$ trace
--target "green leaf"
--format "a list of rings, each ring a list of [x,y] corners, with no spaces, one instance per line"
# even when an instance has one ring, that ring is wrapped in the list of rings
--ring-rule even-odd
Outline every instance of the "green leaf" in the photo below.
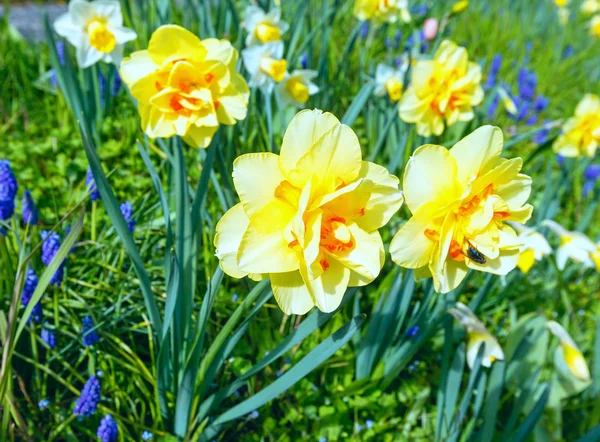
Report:
[[[600,441],[600,424],[594,427],[577,440],[576,442],[596,442]]]
[[[375,87],[375,83],[371,81],[362,86],[358,93],[348,108],[341,121],[344,125],[345,124],[351,127],[354,122],[364,107],[367,101],[372,94]]]
[[[550,386],[545,385],[542,393],[532,410],[523,422],[508,440],[512,442],[520,442],[525,440],[534,429],[536,424],[541,417],[547,402],[550,392]]]

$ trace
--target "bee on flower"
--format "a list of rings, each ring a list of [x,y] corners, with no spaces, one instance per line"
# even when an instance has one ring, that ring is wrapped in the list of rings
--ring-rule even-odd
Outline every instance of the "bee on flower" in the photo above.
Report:
[[[213,39],[200,40],[197,36],[183,28],[175,25],[165,25],[156,30],[151,37],[148,49],[135,52],[123,60],[120,73],[123,80],[129,87],[133,97],[137,99],[142,128],[150,138],[180,136],[191,146],[204,148],[208,146],[220,124],[232,125],[246,117],[249,89],[244,79],[236,69],[238,54],[229,41]]]
[[[469,62],[466,49],[457,45],[451,41],[445,40],[441,44],[435,55],[433,60],[419,60],[412,70],[411,81],[399,104],[399,115],[403,121],[417,124],[417,133],[422,136],[441,135],[445,126],[449,127],[459,121],[470,121],[474,116],[473,107],[483,102],[484,93],[480,83],[482,75],[480,66],[473,62]]]
[[[404,174],[403,187],[406,203],[413,215],[397,233],[390,244],[390,252],[394,262],[403,267],[415,269],[415,278],[432,277],[436,291],[446,293],[456,288],[464,278],[469,268],[475,270],[501,275],[506,275],[518,265],[521,245],[516,233],[505,221],[513,221],[523,224],[531,217],[533,207],[526,203],[531,191],[531,178],[521,173],[522,158],[505,159],[500,157],[503,146],[503,132],[497,127],[483,126],[460,141],[449,150],[442,146],[426,145],[419,147],[407,163]]]
[[[535,262],[540,261],[546,256],[550,255],[552,251],[551,247],[546,238],[541,234],[533,229],[517,223],[509,223],[519,234],[518,239],[521,244],[519,259],[517,265],[523,273],[528,273],[535,263]]]
[[[285,314],[305,314],[316,305],[321,311],[331,312],[339,306],[347,287],[364,286],[377,277],[383,265],[385,256],[382,240],[378,231],[402,205],[403,197],[398,188],[399,180],[382,167],[362,160],[360,144],[352,129],[340,123],[334,115],[316,110],[303,110],[296,115],[285,132],[280,155],[272,153],[253,153],[240,156],[234,162],[233,181],[241,202],[226,212],[217,224],[214,242],[221,267],[226,274],[238,278],[246,276],[256,280],[269,277],[276,300]]]
[[[558,323],[554,321],[548,321],[546,325],[550,332],[559,339],[561,345],[557,352],[557,356],[554,357],[557,364],[565,365],[571,374],[581,381],[587,382],[590,381],[590,373],[586,362],[576,343],[565,329]]]
[[[575,110],[575,115],[567,120],[562,127],[562,133],[556,140],[553,146],[553,150],[564,157],[576,157],[584,155],[593,158],[600,142],[600,97],[592,94],[586,94],[578,104]]]
[[[251,5],[246,8],[245,17],[243,27],[248,33],[246,40],[246,46],[258,45],[281,40],[282,35],[289,29],[289,24],[281,20],[281,9],[275,8],[267,13],[259,7]]]
[[[275,41],[260,45],[249,47],[243,50],[241,54],[244,65],[249,74],[250,78],[248,83],[250,87],[257,87],[267,94],[269,94],[273,91],[275,84],[281,82],[285,78],[287,71],[287,63],[285,59],[282,59],[284,48],[283,42],[279,41]]]
[[[466,359],[469,367],[472,369],[481,345],[485,344],[481,365],[485,367],[490,367],[495,360],[504,360],[504,353],[496,338],[488,332],[485,326],[469,308],[460,302],[457,302],[454,308],[449,309],[449,313],[465,328],[468,336]]]
[[[376,96],[381,96],[388,95],[391,102],[397,102],[401,98],[403,91],[404,75],[407,69],[407,64],[402,64],[397,70],[391,67],[381,63],[379,63],[376,68],[375,79],[376,87],[374,92]]]
[[[405,22],[410,22],[411,18],[408,8],[408,0],[355,0],[354,9],[354,14],[360,21],[373,21],[377,23],[395,23],[399,19]]]
[[[559,224],[551,220],[545,220],[541,223],[559,236],[560,244],[556,252],[556,263],[559,270],[563,271],[569,258],[575,262],[583,264],[584,268],[595,268],[600,272],[600,251],[598,246],[587,236],[581,232],[569,231]]]
[[[304,107],[310,96],[314,95],[320,91],[319,87],[311,81],[318,76],[318,72],[317,71],[305,69],[295,70],[291,73],[286,73],[282,81],[278,83],[278,90],[284,104],[288,104],[300,108]]]
[[[123,20],[119,0],[98,0],[89,2],[85,0],[72,0],[68,6],[68,11],[57,18],[54,24],[54,29],[58,35],[67,39],[76,49],[76,57],[78,65],[82,68],[89,67],[101,60],[109,63],[120,64],[123,57],[123,47],[126,42],[136,39],[137,35],[134,31],[123,26]]]

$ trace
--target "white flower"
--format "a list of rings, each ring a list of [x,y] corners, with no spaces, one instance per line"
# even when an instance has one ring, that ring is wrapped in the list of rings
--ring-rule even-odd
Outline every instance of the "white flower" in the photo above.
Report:
[[[310,80],[314,79],[318,74],[317,71],[311,70],[294,70],[291,74],[286,73],[284,78],[278,85],[278,89],[281,97],[284,103],[293,105],[297,107],[303,107],[306,102],[308,101],[309,97],[319,92],[319,87]]]
[[[284,47],[281,41],[265,43],[264,45],[254,46],[244,49],[241,53],[244,65],[250,76],[250,79],[248,83],[250,87],[256,86],[266,93],[271,93],[275,84],[283,80],[285,76],[287,65],[286,61],[282,59]]]
[[[561,359],[560,362],[564,362],[572,374],[578,379],[582,381],[590,381],[590,373],[586,362],[576,343],[565,329],[561,325],[554,321],[548,321],[547,326],[551,333],[557,337],[561,343],[562,349]]]
[[[472,368],[481,345],[485,344],[484,352],[481,364],[486,367],[490,367],[495,360],[504,360],[504,353],[496,338],[489,333],[483,324],[466,305],[459,302],[454,307],[448,310],[450,314],[465,327],[468,336],[467,351],[466,357],[468,366]]]
[[[381,63],[377,65],[375,77],[376,87],[374,93],[378,96],[383,96],[387,94],[392,102],[396,102],[401,98],[403,91],[403,85],[404,77],[407,67],[404,63],[400,68],[396,69]]]
[[[246,46],[251,46],[281,40],[281,35],[285,33],[289,27],[288,23],[281,20],[281,10],[277,7],[266,13],[260,8],[256,6],[247,6],[246,11],[245,20],[243,26],[248,33],[246,40]]]
[[[551,220],[545,220],[541,223],[547,227],[560,237],[561,243],[556,253],[556,262],[559,270],[564,270],[567,260],[569,259],[582,264],[587,268],[598,267],[599,261],[596,265],[594,261],[598,258],[598,247],[584,234],[579,232],[569,231],[559,224]]]
[[[589,15],[595,14],[596,12],[600,11],[600,1],[596,0],[585,0],[581,5],[581,10],[584,14]]]
[[[62,14],[54,23],[54,28],[58,35],[67,39],[76,49],[76,54],[78,65],[83,68],[91,66],[101,60],[119,65],[123,55],[123,44],[137,38],[136,32],[123,26],[123,20],[119,0],[97,0],[90,2],[83,0],[72,0],[69,4],[67,13]]]
[[[527,273],[536,261],[540,261],[546,256],[552,253],[551,247],[547,240],[543,235],[531,228],[526,227],[521,224],[511,222],[510,225],[519,233],[518,240],[521,244],[519,260],[517,265],[523,273]]]

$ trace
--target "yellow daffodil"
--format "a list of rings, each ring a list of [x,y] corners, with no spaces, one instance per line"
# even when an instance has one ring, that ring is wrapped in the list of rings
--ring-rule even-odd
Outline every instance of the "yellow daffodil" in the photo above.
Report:
[[[83,0],[72,0],[68,6],[68,12],[61,15],[54,23],[54,28],[57,34],[67,39],[76,49],[76,57],[79,66],[83,68],[91,66],[101,60],[119,65],[122,59],[124,43],[136,39],[137,35],[134,31],[123,26],[123,18],[118,0],[98,0],[90,2]]]
[[[568,119],[562,127],[562,134],[555,141],[553,147],[554,151],[566,157],[577,157],[581,155],[585,155],[591,158],[594,156],[600,142],[600,97],[592,94],[587,94],[583,98],[577,105],[574,116]]]
[[[569,5],[570,0],[554,0],[555,5],[559,8],[564,8]]]
[[[590,373],[586,362],[576,343],[565,329],[561,325],[554,321],[548,321],[547,326],[551,333],[559,339],[562,348],[561,361],[567,366],[569,371],[578,379],[585,382],[590,381]]]
[[[278,8],[273,9],[267,13],[257,6],[248,6],[246,9],[245,19],[243,25],[244,29],[249,33],[246,39],[246,46],[251,46],[281,40],[281,36],[289,29],[289,24],[281,20],[281,10]]]
[[[581,232],[569,231],[559,224],[551,220],[545,220],[541,223],[559,236],[561,243],[556,252],[556,262],[559,270],[564,270],[568,259],[582,264],[586,268],[595,268],[600,272],[600,254],[598,251],[598,247],[591,239]]]
[[[472,368],[481,345],[485,344],[481,365],[485,367],[490,367],[495,360],[504,360],[504,353],[496,338],[488,332],[484,325],[467,306],[457,301],[455,308],[449,309],[449,313],[462,325],[465,327],[468,337],[466,358],[468,366]]]
[[[466,275],[468,268],[504,276],[517,266],[521,245],[515,232],[505,221],[527,222],[531,215],[533,206],[525,204],[531,192],[531,178],[519,173],[522,166],[522,158],[506,159],[500,158],[503,146],[503,132],[497,127],[483,126],[466,137],[449,150],[442,146],[424,145],[417,149],[406,165],[403,181],[403,188],[407,205],[413,215],[393,238],[390,248],[392,258],[399,266],[415,269],[415,277],[433,277],[435,290],[444,293],[457,287]]]
[[[465,0],[464,0],[456,2],[452,7],[450,11],[454,14],[458,14],[462,12],[467,9],[469,5],[469,1]]]
[[[433,60],[420,60],[413,69],[411,83],[400,102],[399,111],[401,119],[407,122],[417,124],[417,133],[422,136],[441,135],[444,130],[444,123],[449,127],[459,121],[470,121],[473,117],[473,106],[480,104],[485,94],[480,84],[482,75],[480,66],[473,62],[469,62],[466,49],[446,40],[442,42]]]
[[[596,14],[598,15],[594,15],[590,21],[590,33],[594,36],[598,38],[600,38],[600,14]]]
[[[518,239],[521,244],[519,259],[517,264],[519,268],[523,273],[527,273],[533,266],[535,262],[543,259],[543,257],[550,255],[552,252],[550,245],[545,237],[537,231],[517,223],[509,223],[519,234]]]
[[[207,39],[202,41],[192,33],[176,25],[165,25],[156,30],[151,37],[148,50],[135,52],[123,61],[120,72],[124,82],[129,86],[131,93],[138,101],[138,108],[141,118],[142,129],[152,138],[179,135],[190,145],[196,147],[207,147],[220,124],[232,125],[246,117],[249,92],[246,82],[236,70],[237,52],[228,40]]]
[[[262,45],[254,46],[244,49],[241,54],[244,65],[250,76],[249,85],[252,87],[257,87],[266,93],[271,93],[276,83],[280,82],[285,78],[287,71],[287,63],[285,59],[282,59],[284,47],[281,41],[267,43]]]
[[[276,300],[285,314],[305,314],[315,305],[322,311],[329,312],[338,308],[347,287],[366,285],[378,276],[384,262],[384,247],[378,231],[402,205],[403,197],[398,188],[398,179],[388,173],[385,168],[362,160],[360,144],[351,128],[342,124],[329,112],[303,110],[294,117],[284,136],[280,156],[273,153],[253,153],[240,156],[234,162],[233,181],[241,202],[229,210],[217,223],[215,240],[216,254],[225,273],[238,279],[247,275],[254,279],[269,277]]]
[[[394,23],[399,19],[405,22],[409,22],[411,18],[408,9],[408,0],[355,0],[354,9],[354,14],[360,21],[369,21],[371,20],[377,23],[381,23],[385,22],[390,23]]]
[[[600,11],[600,1],[598,0],[585,0],[581,5],[581,11],[586,15],[590,15],[594,14],[599,11]]]
[[[407,65],[404,65],[397,69],[388,66],[381,63],[377,65],[375,79],[376,87],[374,93],[378,96],[388,95],[389,99],[393,102],[397,102],[402,97],[403,89],[404,75],[406,71]]]
[[[283,102],[300,108],[303,107],[311,96],[319,92],[319,87],[311,81],[316,78],[319,72],[312,70],[295,70],[290,74],[286,74],[283,79],[278,85],[278,89]]]

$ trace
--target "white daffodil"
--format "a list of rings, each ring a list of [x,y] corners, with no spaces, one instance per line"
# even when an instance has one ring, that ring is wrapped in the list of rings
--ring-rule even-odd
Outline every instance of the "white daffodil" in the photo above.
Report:
[[[309,97],[319,92],[319,87],[310,80],[314,79],[318,74],[317,71],[311,70],[294,70],[291,74],[286,73],[284,78],[278,85],[278,89],[283,102],[301,108],[308,101]]]
[[[467,357],[467,364],[472,368],[481,345],[485,344],[484,354],[482,360],[482,365],[489,368],[495,360],[504,360],[504,353],[496,338],[489,333],[483,324],[466,305],[459,302],[453,308],[449,309],[449,313],[466,329],[468,337],[466,359]]]
[[[590,380],[590,373],[586,362],[576,343],[565,329],[558,323],[554,321],[548,321],[547,326],[551,333],[558,338],[562,347],[562,358],[571,373],[578,379],[585,382]]]
[[[550,255],[552,251],[551,247],[546,238],[541,234],[533,229],[520,224],[511,222],[510,225],[519,233],[518,240],[521,244],[519,260],[517,265],[523,273],[527,273],[529,271],[536,261],[540,261],[546,256]]]
[[[265,43],[264,45],[254,46],[244,49],[241,53],[244,65],[250,76],[250,79],[248,83],[250,87],[256,86],[266,93],[271,93],[275,84],[283,80],[287,71],[287,65],[286,60],[282,59],[284,47],[281,41]]]
[[[246,9],[245,19],[243,25],[244,29],[249,33],[246,39],[246,46],[251,46],[281,40],[281,36],[288,30],[289,24],[281,20],[281,10],[277,7],[266,13],[260,8],[256,6],[248,6]]]
[[[90,2],[83,0],[72,0],[68,6],[68,12],[61,15],[54,23],[54,28],[58,35],[67,39],[76,49],[76,54],[78,65],[83,68],[91,66],[101,60],[119,65],[123,56],[123,44],[137,38],[136,32],[123,26],[123,20],[119,0],[98,0]]]
[[[600,11],[600,1],[598,0],[585,0],[581,5],[581,11],[586,15],[590,15],[594,14],[599,11]]]
[[[387,94],[392,102],[396,102],[402,97],[404,77],[406,70],[406,66],[404,65],[397,69],[391,67],[380,63],[377,65],[375,77],[376,87],[374,93],[378,96],[383,96]]]
[[[583,233],[579,232],[569,231],[559,224],[551,220],[545,220],[541,223],[547,227],[560,237],[561,244],[556,252],[556,261],[558,269],[562,270],[565,268],[567,260],[569,259],[582,264],[586,267],[600,269],[600,259],[597,245]]]

